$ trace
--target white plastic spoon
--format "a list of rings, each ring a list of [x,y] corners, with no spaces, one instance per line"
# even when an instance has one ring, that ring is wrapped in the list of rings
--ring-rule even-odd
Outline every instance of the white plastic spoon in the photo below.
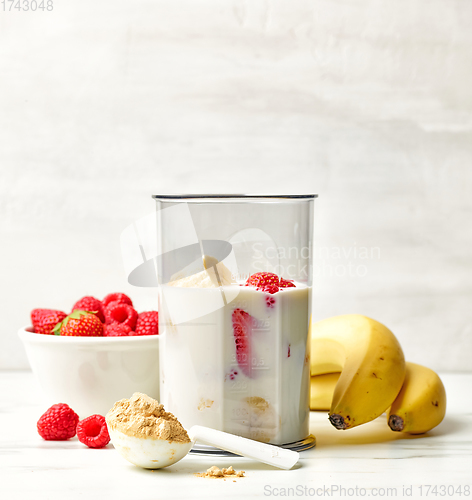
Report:
[[[202,426],[192,426],[188,432],[191,442],[187,443],[148,438],[140,438],[129,436],[117,430],[109,429],[110,438],[114,446],[121,455],[130,462],[143,468],[157,469],[169,466],[177,462],[187,455],[196,441],[200,443],[212,446],[283,469],[290,469],[297,463],[300,453],[263,443]]]

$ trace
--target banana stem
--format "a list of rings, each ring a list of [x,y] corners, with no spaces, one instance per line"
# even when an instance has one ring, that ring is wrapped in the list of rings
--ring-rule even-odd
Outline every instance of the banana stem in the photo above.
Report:
[[[390,415],[388,422],[389,427],[394,431],[398,431],[400,432],[402,431],[404,427],[404,423],[403,418],[397,415]]]
[[[334,427],[339,430],[345,430],[347,426],[344,420],[344,417],[338,414],[333,414],[329,416],[329,420]]]

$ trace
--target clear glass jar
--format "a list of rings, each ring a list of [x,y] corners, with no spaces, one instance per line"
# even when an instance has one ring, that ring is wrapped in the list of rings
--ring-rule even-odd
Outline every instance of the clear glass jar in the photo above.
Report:
[[[158,257],[157,261],[160,343],[160,398],[167,410],[175,414],[185,427],[203,425],[260,441],[297,448],[303,443],[307,446],[314,444],[309,435],[309,367],[308,328],[311,312],[313,213],[314,195],[290,196],[210,195],[163,196],[155,195],[157,206]]]

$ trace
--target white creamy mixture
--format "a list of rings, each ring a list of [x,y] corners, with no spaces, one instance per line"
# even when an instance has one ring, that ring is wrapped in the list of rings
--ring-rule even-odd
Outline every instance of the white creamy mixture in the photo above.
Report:
[[[299,283],[293,288],[285,288],[274,294],[234,283],[229,270],[221,263],[216,264],[212,260],[205,270],[188,277],[176,275],[174,281],[160,288],[160,332],[162,345],[160,362],[161,378],[161,402],[180,419],[186,429],[196,424],[210,427],[265,442],[284,444],[298,441],[308,437],[309,405],[309,366],[307,339],[311,288]],[[206,311],[208,303],[220,304],[214,310],[201,316],[195,315],[188,321],[173,321],[166,306],[166,290],[172,288],[172,300],[178,300],[181,308]],[[221,295],[228,300],[221,301]]]

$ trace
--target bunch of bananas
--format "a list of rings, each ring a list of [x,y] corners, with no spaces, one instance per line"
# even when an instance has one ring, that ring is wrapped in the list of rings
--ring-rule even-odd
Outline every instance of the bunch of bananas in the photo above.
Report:
[[[311,351],[310,365],[311,383],[310,406],[312,410],[329,410],[329,421],[338,429],[348,429],[370,421],[387,411],[388,424],[392,430],[417,434],[424,433],[436,426],[443,420],[446,409],[446,394],[441,379],[434,371],[418,364],[406,362],[400,344],[392,332],[379,322],[361,315],[352,314],[333,317],[310,325]]]

